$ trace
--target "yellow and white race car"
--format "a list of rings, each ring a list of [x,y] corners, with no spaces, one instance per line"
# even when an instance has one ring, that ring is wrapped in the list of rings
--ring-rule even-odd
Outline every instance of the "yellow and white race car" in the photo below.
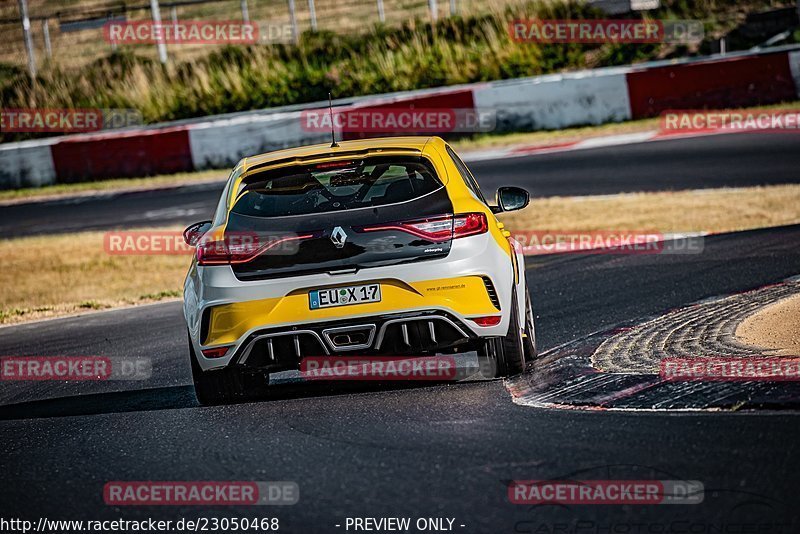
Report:
[[[213,219],[187,227],[183,237],[197,250],[184,285],[184,313],[188,328],[191,361],[197,398],[203,405],[257,397],[267,386],[269,373],[297,368],[304,357],[354,354],[369,356],[420,356],[477,351],[485,375],[504,376],[521,372],[536,351],[532,313],[521,252],[494,213],[522,209],[530,200],[526,190],[513,187],[499,188],[495,206],[487,202],[466,165],[443,139],[436,137],[401,137],[352,141],[282,150],[243,159],[231,173]]]

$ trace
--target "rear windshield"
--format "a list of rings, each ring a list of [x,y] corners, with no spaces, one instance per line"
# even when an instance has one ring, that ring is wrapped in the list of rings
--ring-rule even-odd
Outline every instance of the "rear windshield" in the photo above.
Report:
[[[243,196],[237,200],[231,211],[241,215],[263,217],[275,217],[336,211],[378,206],[408,201],[433,192],[442,186],[429,162],[422,157],[373,157],[359,160],[340,162],[327,162],[314,165],[296,166],[269,171],[252,176],[243,187]]]

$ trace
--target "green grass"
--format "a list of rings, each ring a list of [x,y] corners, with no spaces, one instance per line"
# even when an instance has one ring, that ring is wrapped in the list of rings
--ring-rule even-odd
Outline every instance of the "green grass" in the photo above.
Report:
[[[93,300],[87,300],[79,303],[78,308],[83,309],[90,309],[95,310],[107,308],[108,306]],[[41,308],[45,310],[50,309],[47,307]]]
[[[0,325],[10,321],[15,318],[21,317],[25,315],[26,311],[21,309],[15,308],[5,310],[0,310]]]
[[[139,300],[154,301],[159,301],[164,299],[171,298],[180,297],[183,293],[179,290],[162,290],[162,291],[140,295]]]
[[[519,77],[573,69],[618,65],[658,58],[668,58],[708,52],[709,42],[743,10],[767,9],[778,4],[764,0],[752,0],[731,6],[727,2],[664,0],[661,8],[648,14],[655,18],[699,18],[707,21],[707,41],[692,49],[666,44],[580,44],[548,45],[514,42],[508,34],[508,21],[536,17],[553,19],[606,17],[600,12],[573,0],[546,2],[531,2],[476,16],[442,18],[435,24],[415,20],[396,27],[374,26],[356,34],[339,34],[328,31],[303,33],[300,45],[258,45],[222,48],[192,60],[163,66],[127,47],[77,70],[56,64],[42,70],[34,85],[21,69],[0,70],[0,98],[6,107],[80,108],[85,107],[138,109],[148,123],[324,100],[330,90],[337,98]],[[4,134],[2,140],[22,139],[26,134]]]

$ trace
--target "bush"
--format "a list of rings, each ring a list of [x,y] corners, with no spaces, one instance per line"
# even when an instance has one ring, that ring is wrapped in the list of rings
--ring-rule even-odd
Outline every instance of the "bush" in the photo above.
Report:
[[[560,3],[536,1],[481,16],[445,18],[434,24],[415,20],[397,27],[375,26],[362,34],[347,35],[324,31],[303,33],[299,45],[257,45],[221,48],[195,60],[165,66],[137,55],[130,49],[123,49],[78,70],[65,70],[57,65],[44,68],[33,86],[23,70],[0,65],[0,94],[4,107],[134,108],[140,111],[148,123],[324,100],[330,90],[337,98],[527,76],[570,69],[616,65],[695,52],[663,45],[598,45],[588,44],[546,45],[513,42],[508,32],[508,22],[514,19],[602,18],[603,13],[572,0]],[[716,2],[675,0],[650,16],[657,18],[713,18]],[[5,134],[3,141],[16,138]]]

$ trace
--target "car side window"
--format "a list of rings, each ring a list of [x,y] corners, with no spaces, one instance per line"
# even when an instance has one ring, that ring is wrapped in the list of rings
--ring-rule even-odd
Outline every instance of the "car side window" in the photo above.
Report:
[[[463,179],[469,188],[476,196],[480,201],[487,205],[488,204],[481,191],[475,179],[467,167],[449,145],[447,145],[446,149]]]
[[[213,221],[213,226],[218,226],[224,223],[227,218],[228,206],[230,202],[231,198],[233,184],[238,177],[242,174],[243,166],[240,161],[234,169],[228,179],[224,190],[218,203]]]

